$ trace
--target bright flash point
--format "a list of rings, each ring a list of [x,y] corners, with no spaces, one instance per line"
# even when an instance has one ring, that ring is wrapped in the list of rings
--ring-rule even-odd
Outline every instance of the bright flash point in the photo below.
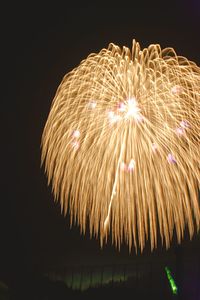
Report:
[[[128,170],[131,171],[134,169],[135,165],[135,162],[132,158],[128,166]]]
[[[80,143],[78,141],[74,141],[73,143],[72,141],[72,147],[76,150],[80,147]]]
[[[184,120],[180,122],[180,126],[185,129],[189,127],[189,125],[188,121]]]
[[[108,114],[109,119],[110,123],[115,123],[121,119],[121,117],[113,112],[114,111],[110,111]]]
[[[184,128],[180,127],[179,127],[175,129],[176,133],[179,135],[183,135],[185,132]]]
[[[139,108],[138,103],[135,98],[132,98],[127,101],[127,111],[126,116],[127,118],[132,117],[137,121],[141,121],[142,119],[142,115],[140,113],[141,109]]]
[[[97,103],[95,101],[91,101],[89,104],[89,107],[93,109],[96,108]]]
[[[172,87],[171,92],[176,95],[176,94],[180,94],[182,91],[182,87],[178,85],[176,85]]]
[[[167,157],[168,162],[171,164],[171,163],[174,164],[176,163],[176,160],[174,156],[170,153],[169,153]]]
[[[80,136],[80,131],[79,130],[75,130],[74,132],[73,130],[73,137],[75,138],[79,138]]]

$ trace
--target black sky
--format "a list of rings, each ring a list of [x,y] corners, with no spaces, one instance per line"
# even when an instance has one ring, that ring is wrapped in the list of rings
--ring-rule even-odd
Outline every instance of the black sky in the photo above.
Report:
[[[81,262],[81,255],[90,253],[90,256],[113,257],[120,259],[128,257],[128,252],[125,248],[121,256],[110,246],[103,251],[99,251],[99,242],[79,235],[79,228],[69,229],[69,222],[60,215],[60,209],[58,204],[54,204],[51,189],[47,184],[44,169],[40,169],[40,142],[43,128],[49,112],[51,103],[57,88],[64,75],[79,64],[81,60],[92,52],[97,52],[112,42],[130,47],[134,37],[144,48],[151,43],[160,43],[162,48],[170,46],[176,49],[177,53],[187,57],[200,65],[200,6],[198,0],[179,1],[127,1],[113,2],[78,1],[68,2],[63,6],[55,1],[47,6],[23,4],[17,2],[2,9],[2,33],[1,37],[3,54],[1,58],[3,80],[1,104],[3,124],[2,131],[2,170],[1,174],[2,192],[0,213],[2,223],[0,228],[1,238],[0,275],[8,281],[25,272],[36,272],[44,269],[51,264],[60,264],[59,258],[68,260],[76,251]],[[190,243],[186,241],[181,249],[189,249],[190,253],[199,249],[199,235]],[[165,256],[165,251],[160,252]]]

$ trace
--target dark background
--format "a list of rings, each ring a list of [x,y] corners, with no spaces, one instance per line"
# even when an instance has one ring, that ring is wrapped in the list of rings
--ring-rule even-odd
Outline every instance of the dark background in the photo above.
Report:
[[[119,254],[110,244],[102,250],[99,249],[99,242],[86,236],[80,236],[78,227],[73,227],[70,231],[68,218],[61,217],[59,204],[54,203],[51,191],[51,187],[47,187],[47,181],[43,171],[40,167],[40,144],[42,132],[49,112],[51,103],[57,88],[65,74],[78,65],[80,61],[92,52],[97,52],[112,42],[119,45],[131,47],[133,37],[140,43],[142,48],[152,43],[160,43],[162,48],[170,46],[176,49],[177,53],[186,57],[200,65],[200,4],[199,0],[167,1],[133,1],[128,2],[124,1],[117,2],[83,1],[66,1],[65,5],[55,2],[46,6],[30,4],[10,3],[1,10],[1,49],[3,53],[1,57],[2,90],[1,97],[2,121],[2,157],[1,180],[2,188],[0,214],[1,219],[0,234],[1,239],[0,260],[0,279],[7,283],[10,289],[22,291],[29,277],[36,282],[46,270],[65,265],[94,263],[99,259],[102,263],[124,261],[155,258],[159,261],[171,255],[175,255],[176,261],[174,268],[178,265],[181,273],[181,265],[186,257],[195,258],[195,264],[199,264],[200,239],[198,234],[190,243],[186,233],[186,238],[182,245],[177,247],[175,241],[172,247],[168,252],[160,246],[151,256],[148,246],[143,255],[134,253],[129,254],[125,246]]]

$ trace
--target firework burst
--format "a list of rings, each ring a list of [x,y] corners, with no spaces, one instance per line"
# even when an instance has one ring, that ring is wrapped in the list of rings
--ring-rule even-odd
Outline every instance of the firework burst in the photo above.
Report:
[[[71,217],[71,224],[76,221],[84,234],[88,222],[91,235],[100,236],[101,246],[106,241],[110,232],[113,243],[119,248],[122,243],[128,244],[130,250],[133,245],[142,251],[148,238],[152,249],[156,247],[159,236],[168,249],[175,231],[179,243],[183,237],[186,225],[192,238],[195,228],[199,229],[200,221],[200,214],[198,194],[200,179],[199,148],[200,110],[199,106],[200,92],[200,69],[195,63],[177,55],[172,48],[161,49],[159,45],[153,45],[141,50],[139,44],[133,40],[132,51],[125,47],[121,48],[111,43],[107,49],[103,49],[97,54],[91,54],[76,68],[65,76],[56,93],[42,136],[42,158],[48,178],[48,183],[52,182],[53,192],[56,200],[60,199],[61,207],[65,214],[69,210]]]

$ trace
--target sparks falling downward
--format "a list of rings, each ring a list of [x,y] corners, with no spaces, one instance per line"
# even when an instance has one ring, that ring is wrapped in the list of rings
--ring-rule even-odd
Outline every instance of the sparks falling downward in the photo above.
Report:
[[[159,45],[153,45],[141,50],[139,44],[133,41],[132,51],[125,47],[121,49],[113,44],[97,53],[89,55],[80,65],[65,76],[56,93],[42,136],[42,158],[48,178],[48,183],[52,182],[55,199],[60,201],[62,210],[65,214],[69,210],[71,217],[71,224],[77,222],[84,234],[88,220],[91,235],[100,236],[101,245],[106,242],[109,232],[115,245],[119,248],[122,243],[128,244],[130,251],[132,247],[143,249],[148,239],[152,249],[156,247],[159,234],[163,243],[169,248],[174,232],[179,243],[182,239],[186,225],[191,238],[200,224],[200,214],[198,194],[200,179],[199,149],[200,143],[200,69],[195,63],[177,55],[172,48],[161,49]]]

